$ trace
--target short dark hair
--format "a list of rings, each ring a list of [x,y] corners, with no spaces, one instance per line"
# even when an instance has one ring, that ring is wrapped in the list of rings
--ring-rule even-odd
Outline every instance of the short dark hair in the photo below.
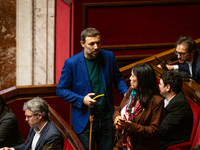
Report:
[[[165,71],[165,72],[160,75],[162,76],[160,76],[163,81],[164,85],[164,86],[169,85],[170,85],[171,88],[176,94],[180,92],[182,88],[182,84],[183,84],[182,78],[180,74],[180,73],[177,72],[173,70],[168,70],[170,71]]]
[[[197,49],[196,42],[190,37],[184,36],[186,37],[181,37],[177,39],[175,46],[176,49],[177,45],[184,44],[186,44],[188,47],[188,52],[190,52]]]
[[[85,44],[85,38],[88,37],[93,37],[97,35],[99,35],[101,38],[101,35],[99,31],[97,29],[93,28],[87,28],[83,30],[81,34],[81,42],[82,40]]]

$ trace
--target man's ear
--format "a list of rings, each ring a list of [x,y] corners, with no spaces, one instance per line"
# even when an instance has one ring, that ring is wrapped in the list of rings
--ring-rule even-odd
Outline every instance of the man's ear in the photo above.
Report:
[[[190,55],[194,55],[195,51],[196,50],[192,50],[190,53],[192,54]]]
[[[81,46],[84,48],[85,48],[85,43],[82,41],[80,41]]]
[[[168,84],[166,85],[167,89],[167,93],[168,92],[171,90],[171,86]]]
[[[39,119],[42,119],[42,113],[38,113]]]

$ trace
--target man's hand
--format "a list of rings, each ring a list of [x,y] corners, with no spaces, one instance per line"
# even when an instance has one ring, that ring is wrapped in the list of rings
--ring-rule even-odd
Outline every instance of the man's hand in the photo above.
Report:
[[[167,63],[166,67],[170,70],[174,70],[174,66],[172,65],[168,65]],[[157,67],[162,69],[161,65],[159,64],[158,63]]]
[[[95,95],[95,93],[88,93],[84,98],[83,103],[88,106],[92,105],[96,105],[100,100],[94,100],[90,97]]]

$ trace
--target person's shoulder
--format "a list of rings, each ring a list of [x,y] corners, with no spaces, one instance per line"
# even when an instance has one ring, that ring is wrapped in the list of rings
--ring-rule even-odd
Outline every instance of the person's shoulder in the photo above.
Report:
[[[55,130],[60,133],[62,132],[56,127],[55,123],[51,120],[48,121],[48,122],[50,126],[50,130],[53,131],[51,130]]]
[[[72,56],[65,60],[66,61],[73,61],[78,59],[82,56],[84,56],[83,51],[80,52]]]
[[[186,95],[182,92],[184,91],[179,91],[181,92],[177,93],[173,99],[177,100],[176,101],[176,102],[179,101],[187,101]]]
[[[12,112],[6,112],[4,116],[2,118],[6,119],[10,119],[15,120],[17,119],[14,113]]]
[[[47,140],[51,138],[59,139],[63,140],[63,136],[61,131],[58,129],[53,121],[49,120],[48,123],[49,127],[47,133],[48,134],[45,134]]]
[[[200,54],[200,49],[199,48],[195,51],[198,52],[199,56]]]
[[[195,55],[194,53],[195,56],[193,57],[197,57],[197,61],[200,61],[200,49],[197,49]],[[198,62],[198,64],[199,64],[199,63]]]
[[[100,53],[105,54],[107,54],[114,55],[112,51],[109,51],[104,49],[100,49]]]
[[[106,50],[102,49],[100,49],[100,55],[104,56],[103,57],[108,59],[109,57],[109,59],[112,58],[111,60],[113,60],[114,56],[115,57],[113,52],[111,51]]]
[[[175,95],[171,100],[169,104],[171,110],[173,107],[174,109],[179,108],[180,110],[180,108],[184,109],[190,107],[190,105],[185,95],[181,90],[180,92]]]
[[[164,99],[159,95],[155,95],[153,96],[155,104],[164,103]]]

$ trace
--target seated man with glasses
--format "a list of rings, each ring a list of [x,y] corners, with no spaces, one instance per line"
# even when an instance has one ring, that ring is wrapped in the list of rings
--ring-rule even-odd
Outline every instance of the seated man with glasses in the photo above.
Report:
[[[26,119],[25,119],[29,124],[31,126],[29,134],[25,143],[22,144],[14,147],[12,148],[5,147],[0,149],[1,150],[41,150],[42,147],[47,144],[55,146],[62,149],[64,145],[64,139],[61,132],[60,131],[55,125],[53,121],[49,120],[48,112],[49,112],[48,104],[42,98],[38,97],[35,98],[24,103],[23,109],[25,112]]]
[[[176,54],[179,61],[179,64],[177,65],[166,65],[169,70],[183,70],[187,72],[190,76],[191,77],[195,79],[195,81],[199,83],[200,85],[200,49],[197,49],[196,42],[190,37],[179,37],[175,45],[175,54]]]

